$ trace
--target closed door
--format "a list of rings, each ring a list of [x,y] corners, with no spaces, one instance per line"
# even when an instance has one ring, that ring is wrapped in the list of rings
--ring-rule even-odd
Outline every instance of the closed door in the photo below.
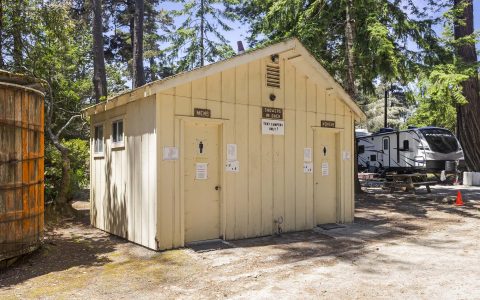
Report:
[[[218,125],[196,123],[185,123],[184,146],[184,188],[185,210],[185,242],[215,239],[220,236],[220,207],[219,162],[219,129]]]
[[[390,138],[388,137],[384,137],[382,140],[382,163],[384,168],[386,168],[390,167]]]
[[[337,180],[338,152],[337,138],[338,134],[334,132],[323,130],[315,130],[314,137],[314,160],[315,164],[314,173],[315,192],[314,190],[315,211],[316,223],[318,224],[335,223],[337,220],[338,184]]]

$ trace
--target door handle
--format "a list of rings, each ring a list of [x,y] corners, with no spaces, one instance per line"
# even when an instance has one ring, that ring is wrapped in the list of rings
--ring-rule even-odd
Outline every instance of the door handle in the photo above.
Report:
[[[218,184],[216,187],[215,185],[215,190],[217,190],[217,191],[221,189],[221,188]]]

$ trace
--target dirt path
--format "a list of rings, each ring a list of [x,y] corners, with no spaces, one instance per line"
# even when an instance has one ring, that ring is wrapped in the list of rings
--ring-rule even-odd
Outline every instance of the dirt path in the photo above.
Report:
[[[460,208],[448,203],[456,193],[455,189],[435,188],[434,193],[415,195],[402,193],[386,194],[376,190],[377,194],[365,194],[358,199],[355,224],[331,230],[320,229],[274,237],[234,241],[220,250],[204,251],[207,246],[158,253],[111,236],[87,225],[87,218],[66,222],[64,226],[50,229],[47,234],[48,239],[43,248],[0,274],[0,299],[33,298],[64,298],[101,299],[142,297],[154,299],[163,298],[297,298],[314,297],[347,299],[404,297],[425,298],[480,298],[480,189],[463,190],[466,206]]]

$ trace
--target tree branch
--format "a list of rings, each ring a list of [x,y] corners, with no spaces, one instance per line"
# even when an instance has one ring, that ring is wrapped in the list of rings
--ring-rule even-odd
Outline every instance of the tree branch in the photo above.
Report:
[[[63,131],[77,118],[82,116],[79,114],[77,115],[72,116],[62,128],[57,132],[56,137],[58,140],[60,136]]]

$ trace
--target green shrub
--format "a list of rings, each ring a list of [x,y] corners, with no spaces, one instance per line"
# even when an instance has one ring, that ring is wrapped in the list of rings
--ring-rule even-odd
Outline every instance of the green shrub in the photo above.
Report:
[[[62,144],[70,150],[69,158],[71,163],[68,199],[73,199],[78,192],[87,187],[89,178],[89,146],[88,141],[77,139],[73,139],[69,140],[63,140]],[[62,178],[62,162],[60,152],[55,148],[53,144],[50,143],[45,146],[45,198],[46,202],[52,202],[57,197]]]

